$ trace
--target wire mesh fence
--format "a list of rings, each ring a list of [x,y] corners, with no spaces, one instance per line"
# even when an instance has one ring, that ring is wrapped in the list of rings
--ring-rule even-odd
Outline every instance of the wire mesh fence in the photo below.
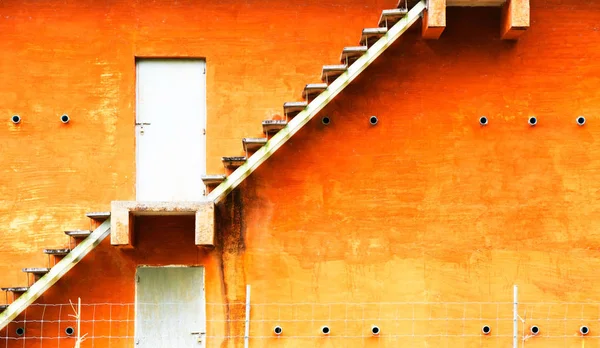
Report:
[[[70,304],[33,304],[1,333],[0,347],[76,347],[77,337],[81,337],[80,347],[110,347],[155,346],[186,347],[192,342],[208,347],[243,346],[245,339],[245,327],[249,326],[248,345],[258,347],[283,346],[305,347],[317,344],[333,347],[365,347],[369,346],[396,347],[513,347],[514,319],[513,302],[388,302],[366,303],[252,303],[250,307],[250,321],[246,322],[246,303],[211,303],[201,306],[200,321],[192,323],[176,314],[182,313],[199,304],[181,303],[81,303],[79,320],[76,308]],[[517,324],[517,341],[519,347],[565,347],[600,346],[600,303],[539,303],[518,303]],[[157,315],[136,318],[136,312],[142,306],[158,309]],[[145,325],[154,329],[141,336],[139,328]]]

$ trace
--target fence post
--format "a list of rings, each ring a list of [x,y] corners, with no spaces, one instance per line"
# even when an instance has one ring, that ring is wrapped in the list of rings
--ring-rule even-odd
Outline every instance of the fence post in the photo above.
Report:
[[[513,304],[513,348],[518,348],[518,289],[517,285],[514,285]]]
[[[251,289],[250,285],[246,285],[246,311],[245,326],[244,343],[244,347],[247,348],[249,347],[249,334],[250,314],[250,297]]]

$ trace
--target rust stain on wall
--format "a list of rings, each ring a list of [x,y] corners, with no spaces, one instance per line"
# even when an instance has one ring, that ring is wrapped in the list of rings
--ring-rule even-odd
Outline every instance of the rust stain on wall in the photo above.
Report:
[[[226,335],[237,336],[232,334],[244,331],[245,307],[246,270],[244,263],[245,240],[244,242],[245,226],[243,213],[244,206],[239,189],[233,191],[228,197],[223,204],[217,206],[218,222],[217,228],[219,232],[216,236],[216,249],[219,256],[219,275],[222,283],[225,317],[228,323],[225,328]],[[223,340],[221,347],[226,347],[230,344],[236,345],[242,343],[241,337],[237,337],[231,341]]]

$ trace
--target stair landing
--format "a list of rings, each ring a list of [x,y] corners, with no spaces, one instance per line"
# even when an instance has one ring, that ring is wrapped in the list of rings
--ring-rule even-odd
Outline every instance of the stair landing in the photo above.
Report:
[[[129,201],[113,201],[111,204],[111,245],[127,248],[133,248],[133,236],[135,216],[146,216],[150,215],[154,216],[167,215],[195,215],[195,244],[199,246],[214,246],[214,222],[215,218],[213,201],[181,202],[174,201],[170,202],[151,202]]]

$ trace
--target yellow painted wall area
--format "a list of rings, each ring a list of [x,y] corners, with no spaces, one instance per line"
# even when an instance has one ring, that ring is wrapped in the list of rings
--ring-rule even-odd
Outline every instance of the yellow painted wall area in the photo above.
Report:
[[[134,271],[138,264],[190,264],[205,265],[209,347],[241,346],[243,333],[243,302],[246,283],[252,285],[251,346],[262,347],[506,347],[512,344],[512,285],[519,285],[519,342],[522,347],[597,347],[600,341],[599,234],[598,196],[600,140],[600,50],[600,2],[532,1],[532,28],[516,43],[498,40],[500,12],[493,9],[449,9],[447,27],[439,42],[422,41],[418,33],[409,33],[387,50],[372,66],[255,172],[217,210],[217,242],[214,250],[195,249],[191,219],[149,218],[138,223],[139,246],[129,251],[113,249],[105,242],[42,299],[39,303],[61,303],[80,296],[88,303],[132,303],[134,299]],[[532,324],[541,326],[540,336],[520,341]],[[322,337],[317,330],[324,324],[332,325],[331,337]],[[591,328],[590,337],[582,338],[577,332],[583,323]],[[370,325],[381,325],[381,337],[369,337]],[[479,334],[483,323],[493,327],[489,338]],[[270,332],[279,323],[285,332],[279,339]],[[490,124],[481,128],[477,119],[485,114]],[[117,347],[130,345],[132,337],[113,343]],[[531,128],[526,121],[534,114],[540,122]],[[588,120],[581,128],[574,121],[581,114]],[[380,120],[375,127],[367,122],[372,114]],[[321,116],[330,116],[330,126],[321,125]]]

